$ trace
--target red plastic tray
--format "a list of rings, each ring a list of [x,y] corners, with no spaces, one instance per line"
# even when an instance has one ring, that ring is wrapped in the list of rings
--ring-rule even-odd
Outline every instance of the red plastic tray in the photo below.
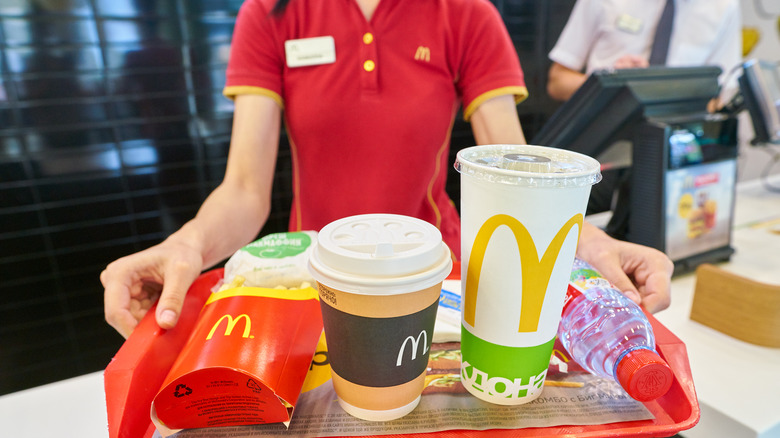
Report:
[[[189,291],[181,318],[175,329],[167,331],[160,329],[154,320],[154,310],[150,310],[145,318],[123,345],[104,373],[110,437],[151,437],[155,430],[148,415],[153,398],[187,339],[199,312],[211,289],[222,277],[223,269],[215,269],[200,276],[193,284]],[[647,314],[655,333],[658,353],[667,361],[674,373],[675,379],[669,392],[661,398],[644,403],[655,419],[593,425],[569,425],[539,428],[526,428],[510,430],[497,429],[484,431],[466,430],[452,430],[430,433],[398,435],[382,435],[382,437],[437,438],[459,438],[576,437],[583,438],[631,436],[636,437],[668,437],[694,426],[699,421],[700,411],[684,343],[650,314]],[[458,267],[452,272],[460,272]]]
[[[653,401],[643,403],[653,415],[654,419],[594,425],[567,425],[539,428],[527,428],[511,430],[491,430],[487,431],[457,430],[445,431],[429,434],[411,434],[402,436],[413,438],[429,438],[433,436],[437,438],[511,438],[526,437],[549,438],[571,437],[584,438],[609,437],[669,437],[694,426],[700,418],[700,411],[688,361],[686,348],[682,341],[652,316],[647,314],[653,327],[659,354],[667,361],[673,371],[675,379],[668,393]]]

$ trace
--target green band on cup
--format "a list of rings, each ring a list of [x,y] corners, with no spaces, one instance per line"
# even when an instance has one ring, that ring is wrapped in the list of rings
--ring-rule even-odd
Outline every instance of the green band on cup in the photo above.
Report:
[[[527,347],[511,347],[491,343],[475,336],[462,325],[461,348],[462,356],[461,377],[463,385],[471,392],[485,399],[494,399],[503,401],[520,400],[530,397],[535,398],[541,391],[549,364],[555,339],[555,337],[542,345]]]

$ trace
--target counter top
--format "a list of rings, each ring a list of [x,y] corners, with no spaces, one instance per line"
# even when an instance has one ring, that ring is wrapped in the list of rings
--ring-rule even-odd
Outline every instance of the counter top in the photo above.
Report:
[[[667,309],[654,315],[660,322],[674,333],[685,343],[701,410],[701,419],[695,427],[680,434],[687,438],[735,437],[748,438],[780,438],[780,410],[777,406],[777,397],[780,392],[780,349],[756,346],[726,335],[689,318],[696,281],[695,273],[675,277],[672,284],[672,305]],[[732,243],[735,251],[728,263],[717,264],[723,269],[767,284],[780,284],[780,193],[768,191],[757,180],[738,184]],[[773,178],[773,184],[778,185],[780,178]]]
[[[47,437],[70,438],[107,438],[108,434],[106,406],[103,387],[103,372],[100,371],[5,395],[0,396],[0,436],[18,438],[40,438]]]

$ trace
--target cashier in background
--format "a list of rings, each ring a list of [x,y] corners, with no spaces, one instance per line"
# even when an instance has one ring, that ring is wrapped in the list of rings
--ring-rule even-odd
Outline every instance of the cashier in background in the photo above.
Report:
[[[568,100],[593,71],[604,69],[643,68],[653,65],[663,65],[672,67],[712,65],[722,67],[721,84],[736,92],[736,77],[730,72],[741,63],[741,12],[738,0],[577,0],[563,31],[549,55],[552,64],[549,70],[547,90],[551,97],[558,100]]]
[[[365,213],[397,213],[422,218],[437,226],[457,259],[460,252],[459,217],[445,190],[451,128],[461,106],[478,144],[525,144],[515,105],[528,95],[517,55],[499,13],[488,0],[337,0],[292,0],[274,4],[274,0],[248,0],[241,6],[234,32],[224,94],[235,100],[233,130],[224,180],[205,201],[195,217],[160,244],[112,262],[100,276],[105,289],[105,315],[108,322],[127,338],[154,301],[160,299],[155,318],[163,329],[175,326],[187,289],[202,271],[225,259],[256,237],[268,217],[282,115],[288,132],[293,160],[293,202],[289,230],[317,230],[336,218]],[[583,229],[578,254],[651,312],[669,306],[672,265],[666,256],[655,249],[615,240],[588,223]]]
[[[741,17],[739,0],[577,0],[566,24],[549,56],[552,62],[548,75],[547,91],[551,98],[562,101],[568,100],[594,71],[608,69],[644,68],[651,66],[668,66],[672,67],[713,65],[722,68],[720,79],[722,89],[720,95],[709,102],[707,110],[714,113],[732,98],[738,89],[734,68],[741,64]],[[604,170],[602,182],[593,188],[587,210],[588,214],[612,210],[614,214],[606,230],[613,236],[619,237],[627,235],[627,203],[618,201],[619,197],[630,191],[630,168]],[[615,149],[627,155],[626,149]]]

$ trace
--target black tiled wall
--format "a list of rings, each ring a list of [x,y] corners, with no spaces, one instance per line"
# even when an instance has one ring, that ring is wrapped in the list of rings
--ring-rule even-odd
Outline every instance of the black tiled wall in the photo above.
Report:
[[[232,103],[221,96],[231,35],[240,0],[3,0],[0,4],[0,280],[0,395],[105,368],[123,341],[104,321],[99,273],[111,260],[157,243],[188,220],[223,176],[232,119]],[[518,108],[529,140],[557,106],[545,96],[546,56],[566,18],[574,0],[494,0],[506,21],[524,67],[531,97]],[[286,141],[282,139],[275,183],[272,218],[261,234],[286,229],[291,189],[289,156]],[[474,142],[466,123],[459,121],[453,131],[453,152]],[[459,199],[458,174],[451,170],[449,187],[453,199]]]

